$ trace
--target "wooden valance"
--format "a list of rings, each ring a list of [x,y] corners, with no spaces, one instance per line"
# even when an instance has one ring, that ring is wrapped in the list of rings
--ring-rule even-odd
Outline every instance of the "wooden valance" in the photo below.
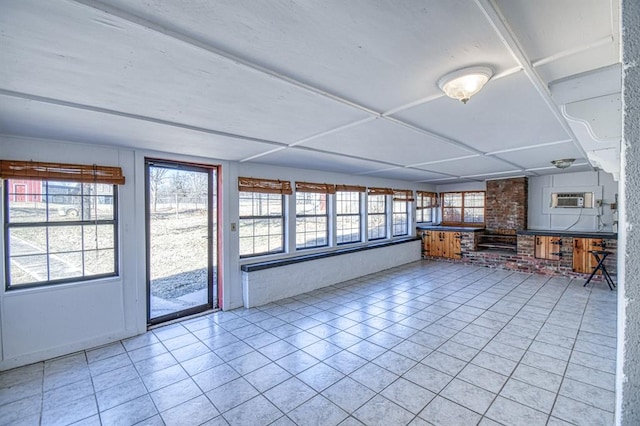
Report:
[[[336,185],[336,191],[343,192],[366,192],[366,188],[365,186],[351,185]]]
[[[412,190],[402,190],[394,189],[393,198],[394,201],[405,201],[410,202],[414,201],[413,192]]]
[[[122,185],[126,182],[120,167],[113,167],[93,165],[86,165],[24,161],[0,160],[0,178],[7,179],[21,179],[55,181],[69,181],[85,183],[91,183],[114,184]]]
[[[334,194],[336,191],[336,186],[332,184],[317,183],[303,182],[295,182],[296,191],[299,192],[323,193],[326,194]]]
[[[394,193],[393,189],[387,188],[381,188],[369,187],[368,190],[368,194],[371,195],[393,195]]]
[[[437,194],[433,192],[417,191],[417,197],[419,201],[416,209],[421,209],[437,207]]]
[[[238,187],[239,191],[247,192],[268,193],[291,195],[292,191],[291,183],[289,181],[285,181],[270,179],[264,179],[245,177],[238,177]]]

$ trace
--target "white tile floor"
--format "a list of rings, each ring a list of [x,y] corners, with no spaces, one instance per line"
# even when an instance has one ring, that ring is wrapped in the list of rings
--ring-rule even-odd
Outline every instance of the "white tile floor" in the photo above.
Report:
[[[520,425],[613,424],[616,332],[616,297],[601,281],[583,289],[583,281],[532,275],[447,263],[420,261],[257,308],[219,312],[157,329],[122,342],[0,373],[0,425],[131,425],[363,425]]]

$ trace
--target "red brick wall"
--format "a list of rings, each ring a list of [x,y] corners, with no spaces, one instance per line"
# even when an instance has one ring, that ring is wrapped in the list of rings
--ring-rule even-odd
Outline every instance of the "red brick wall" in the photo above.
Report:
[[[527,177],[516,178],[497,180],[487,180],[486,187],[485,226],[489,232],[503,234],[515,234],[517,230],[522,230],[527,229],[528,191],[528,181]]]

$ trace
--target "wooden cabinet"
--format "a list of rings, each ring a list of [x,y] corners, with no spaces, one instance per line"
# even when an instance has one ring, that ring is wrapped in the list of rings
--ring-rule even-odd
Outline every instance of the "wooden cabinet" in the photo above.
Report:
[[[423,233],[423,252],[425,256],[461,259],[461,233],[452,231],[434,231],[430,230]]]
[[[561,248],[562,246],[562,241],[561,237],[553,236],[535,236],[535,250],[534,254],[535,258],[553,260],[560,260],[562,256]]]
[[[594,255],[589,251],[594,250],[603,250],[605,247],[603,240],[598,238],[573,238],[573,271],[581,273],[591,273],[597,264]],[[602,273],[599,270],[598,273]]]

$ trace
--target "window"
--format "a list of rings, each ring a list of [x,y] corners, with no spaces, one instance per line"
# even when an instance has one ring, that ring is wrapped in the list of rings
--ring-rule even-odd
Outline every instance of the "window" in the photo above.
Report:
[[[393,210],[392,219],[393,229],[392,236],[399,236],[408,235],[409,232],[408,221],[409,202],[414,201],[412,191],[408,190],[394,190],[393,195]]]
[[[336,228],[337,240],[337,244],[344,244],[358,242],[362,241],[361,232],[361,193],[365,191],[365,187],[341,185],[338,185],[336,189],[336,209],[337,223]]]
[[[284,219],[283,208],[284,196],[279,194],[265,194],[253,192],[239,192],[240,212],[239,228],[240,250],[240,256],[251,256],[270,253],[284,252]]]
[[[0,160],[0,179],[4,179],[5,279],[7,289],[21,288],[82,280],[118,275],[117,250],[117,185],[126,183],[120,167]]]
[[[327,195],[335,192],[335,185],[319,184],[303,182],[296,182],[296,249],[302,249],[328,246],[328,224],[327,201]]]
[[[83,280],[117,275],[117,186],[108,184],[33,180],[7,179],[5,183],[5,200],[6,210],[5,219],[6,281],[8,289]]]
[[[239,233],[240,257],[246,257],[274,253],[284,252],[284,196],[292,193],[290,182],[277,180],[240,177],[239,182]]]
[[[367,218],[368,240],[372,240],[383,239],[387,237],[387,206],[387,195],[393,194],[393,190],[385,188],[369,188],[367,202],[368,209],[367,214]]]
[[[416,211],[417,217],[416,219],[418,223],[427,222],[433,222],[434,218],[433,213],[436,206],[436,193],[430,192],[417,191],[417,202]]]
[[[442,206],[443,223],[452,224],[463,224],[482,225],[484,222],[485,191],[478,191],[476,192],[451,192],[442,194]]]

